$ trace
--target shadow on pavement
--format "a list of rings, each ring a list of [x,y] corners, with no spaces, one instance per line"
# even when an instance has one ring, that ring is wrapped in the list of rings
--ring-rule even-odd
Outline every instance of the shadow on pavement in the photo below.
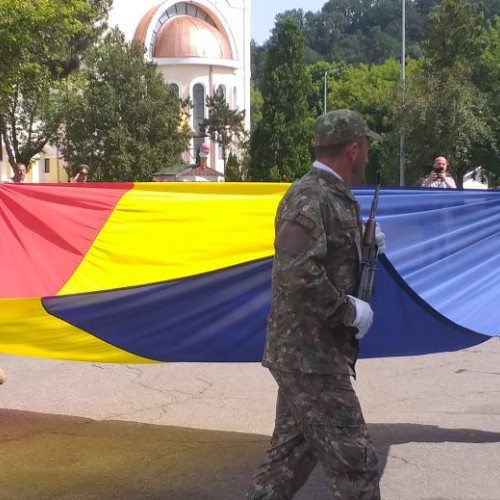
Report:
[[[108,500],[193,500],[232,500],[242,499],[247,485],[257,465],[262,461],[270,437],[260,435],[215,431],[118,421],[98,421],[85,418],[0,409],[0,439],[2,443],[0,458],[0,499],[33,500],[63,499]],[[384,468],[391,445],[409,442],[442,442],[489,443],[500,442],[500,433],[484,432],[471,429],[446,429],[429,425],[403,424],[373,424],[369,426]]]
[[[390,446],[399,444],[410,443],[442,443],[446,442],[455,443],[495,443],[500,442],[500,433],[483,431],[480,430],[459,428],[455,429],[445,428],[433,425],[429,425],[402,423],[398,424],[392,423],[390,424],[368,424],[369,431],[373,439],[380,461],[380,469],[384,471]]]

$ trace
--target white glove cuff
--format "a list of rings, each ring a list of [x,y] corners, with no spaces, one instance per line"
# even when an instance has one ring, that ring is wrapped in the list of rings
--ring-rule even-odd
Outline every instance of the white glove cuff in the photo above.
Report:
[[[355,306],[356,311],[356,315],[354,320],[351,325],[358,330],[358,333],[355,335],[356,339],[362,339],[366,334],[371,326],[373,319],[373,312],[371,308],[369,303],[352,296],[348,295],[347,297],[352,301]]]

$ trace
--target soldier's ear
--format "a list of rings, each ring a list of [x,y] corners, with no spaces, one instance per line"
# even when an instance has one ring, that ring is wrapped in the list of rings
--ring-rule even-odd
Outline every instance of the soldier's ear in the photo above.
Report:
[[[352,141],[354,142],[349,143],[346,148],[346,151],[349,155],[350,159],[354,161],[356,160],[359,153],[359,145],[356,141]]]

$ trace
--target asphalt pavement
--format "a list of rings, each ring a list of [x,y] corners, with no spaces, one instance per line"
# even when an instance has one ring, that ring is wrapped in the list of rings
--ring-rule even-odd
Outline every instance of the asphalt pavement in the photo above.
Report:
[[[231,500],[242,499],[251,476],[263,458],[273,426],[276,386],[268,372],[257,364],[197,364],[111,365],[54,361],[0,355],[0,366],[8,378],[0,388],[0,500]],[[360,360],[355,385],[380,458],[382,496],[386,500],[500,500],[500,341],[496,338],[478,346],[458,352],[415,357]],[[323,472],[318,467],[297,496],[297,500],[328,500]]]

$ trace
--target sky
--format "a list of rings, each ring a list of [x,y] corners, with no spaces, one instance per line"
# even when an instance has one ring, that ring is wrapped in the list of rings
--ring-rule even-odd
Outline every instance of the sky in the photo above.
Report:
[[[271,30],[273,29],[276,15],[287,10],[302,8],[305,12],[309,11],[316,12],[321,9],[327,0],[251,0],[251,30],[252,38],[260,45],[269,38]]]

